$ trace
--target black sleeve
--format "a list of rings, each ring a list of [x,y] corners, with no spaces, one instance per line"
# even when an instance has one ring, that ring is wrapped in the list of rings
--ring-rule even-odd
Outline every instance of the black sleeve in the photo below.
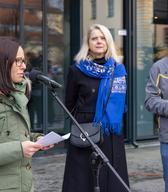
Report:
[[[77,74],[77,70],[75,66],[71,66],[69,69],[69,71],[67,77],[67,81],[65,95],[65,104],[69,111],[72,112],[73,108],[75,107],[78,96],[78,85]]]

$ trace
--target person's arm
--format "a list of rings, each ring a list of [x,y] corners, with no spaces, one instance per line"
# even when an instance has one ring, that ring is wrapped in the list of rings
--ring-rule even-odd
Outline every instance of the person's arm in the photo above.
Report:
[[[23,157],[22,147],[20,142],[18,141],[12,141],[10,142],[0,143],[0,166],[2,166],[6,164],[9,164],[16,161],[21,160]]]
[[[69,71],[67,77],[66,91],[65,94],[65,104],[69,111],[70,111],[71,113],[74,108],[75,107],[78,96],[78,88],[77,75],[78,69],[75,67],[71,66],[69,69]]]
[[[42,133],[37,133],[31,132],[30,135],[30,140],[34,142],[36,142],[40,136],[41,137],[45,135]]]
[[[168,100],[163,99],[161,96],[161,89],[160,91],[159,86],[158,77],[160,72],[158,64],[154,64],[150,71],[149,76],[150,74],[149,79],[146,86],[146,91],[145,106],[147,110],[155,114],[160,115],[167,117],[168,117]]]
[[[7,122],[7,120],[5,120],[6,116],[6,111],[3,110],[3,105],[1,105],[0,118],[0,166],[1,166],[12,163],[16,161],[18,161],[24,158],[25,157],[30,157],[37,151],[42,148],[42,146],[33,142],[29,141],[23,141],[23,142],[15,140],[8,140],[10,139],[6,137],[5,134],[3,135],[6,131],[7,130],[6,127],[7,126],[5,122]]]
[[[0,166],[1,166],[12,163],[16,161],[18,161],[24,158],[24,157],[29,158],[31,158],[32,157],[34,153],[43,148],[41,145],[30,141],[26,141],[22,142],[18,141],[9,141],[11,142],[0,143]]]

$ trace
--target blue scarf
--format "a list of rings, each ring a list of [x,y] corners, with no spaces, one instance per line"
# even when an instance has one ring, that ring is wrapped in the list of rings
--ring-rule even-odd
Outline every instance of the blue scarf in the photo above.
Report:
[[[110,135],[108,134],[113,133],[117,135],[120,135],[122,130],[122,119],[124,111],[125,104],[126,86],[126,82],[125,78],[126,74],[125,68],[123,64],[116,64],[116,68],[115,66],[115,62],[113,58],[109,58],[104,65],[100,65],[93,62],[94,61],[84,60],[80,61],[80,63],[76,64],[76,67],[80,69],[83,73],[91,77],[101,79],[100,86],[99,84],[98,96],[96,105],[96,109],[95,116],[93,122],[94,125],[99,124],[101,124],[102,130],[102,132],[106,135]],[[109,93],[110,86],[112,75],[112,70],[114,70],[114,77],[112,89],[108,102],[105,112],[104,111],[104,106],[106,102],[107,97]]]

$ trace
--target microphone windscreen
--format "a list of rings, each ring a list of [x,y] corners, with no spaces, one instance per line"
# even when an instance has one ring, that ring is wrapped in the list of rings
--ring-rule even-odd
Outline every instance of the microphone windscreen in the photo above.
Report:
[[[38,75],[42,74],[42,72],[34,69],[32,69],[29,73],[29,79],[33,82],[37,81],[38,80],[37,77]]]

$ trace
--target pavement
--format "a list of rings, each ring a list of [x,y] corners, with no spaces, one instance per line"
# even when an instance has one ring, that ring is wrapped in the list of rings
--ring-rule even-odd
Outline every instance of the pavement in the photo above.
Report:
[[[144,143],[139,143],[138,148],[135,148],[131,145],[126,145],[126,152],[127,162],[131,192],[164,192],[164,184],[163,180],[162,167],[158,142],[148,142]],[[66,154],[66,150],[58,150],[54,149],[46,153],[42,153],[33,157],[32,165],[33,169],[34,178],[35,192],[61,192],[65,162]],[[54,150],[58,152],[54,153]]]

